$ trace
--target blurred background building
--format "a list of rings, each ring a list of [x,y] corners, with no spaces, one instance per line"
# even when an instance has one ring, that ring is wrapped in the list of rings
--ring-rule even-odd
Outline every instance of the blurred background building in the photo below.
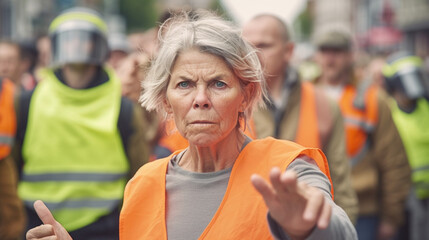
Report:
[[[397,11],[397,23],[398,27],[402,30],[405,36],[405,43],[407,48],[411,50],[418,55],[423,56],[429,56],[429,49],[428,45],[429,41],[429,1],[425,0],[399,0]]]

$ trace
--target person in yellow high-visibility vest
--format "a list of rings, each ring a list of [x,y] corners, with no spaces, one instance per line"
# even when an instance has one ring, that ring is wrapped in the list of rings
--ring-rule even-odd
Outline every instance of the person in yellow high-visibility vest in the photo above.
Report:
[[[73,8],[65,11],[54,19],[49,28],[52,47],[52,60],[51,67],[41,71],[42,80],[32,92],[20,95],[18,105],[18,124],[15,156],[20,174],[18,192],[25,205],[28,220],[27,229],[41,224],[33,206],[34,202],[39,199],[43,200],[51,210],[53,214],[76,239],[119,239],[118,221],[126,181],[148,160],[150,153],[149,146],[144,136],[146,131],[140,107],[121,95],[121,83],[113,70],[104,65],[109,53],[107,41],[107,27],[98,12],[85,8]]]
[[[391,105],[393,119],[397,127],[405,147],[409,162],[412,169],[412,190],[409,196],[407,205],[410,215],[409,228],[410,240],[429,239],[429,80],[426,74],[423,70],[423,62],[421,58],[412,55],[406,52],[399,52],[390,56],[382,70],[385,80],[385,87],[394,100]]]

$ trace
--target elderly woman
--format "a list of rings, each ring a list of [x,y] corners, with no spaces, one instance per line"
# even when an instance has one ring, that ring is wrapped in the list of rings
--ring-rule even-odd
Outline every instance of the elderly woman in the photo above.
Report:
[[[169,23],[169,28],[159,53],[152,65],[144,82],[144,92],[141,98],[142,105],[149,110],[163,111],[174,119],[178,130],[189,142],[189,147],[174,153],[169,157],[146,164],[136,174],[126,187],[123,207],[120,219],[120,239],[270,239],[274,238],[287,239],[356,239],[356,233],[346,214],[332,201],[327,161],[319,149],[307,149],[294,143],[272,139],[252,140],[243,133],[246,120],[265,94],[262,71],[255,51],[242,39],[238,30],[229,23],[207,13],[196,13],[190,17],[177,17]],[[38,201],[34,205],[45,225],[30,230],[27,234],[27,239],[35,239],[56,234],[61,239],[68,239],[67,233],[53,218],[42,202]]]

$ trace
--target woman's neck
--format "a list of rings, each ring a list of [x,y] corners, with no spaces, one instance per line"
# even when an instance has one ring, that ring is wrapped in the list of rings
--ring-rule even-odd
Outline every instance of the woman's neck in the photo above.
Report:
[[[189,171],[198,172],[213,172],[222,170],[227,168],[231,168],[239,154],[246,139],[245,135],[238,129],[231,132],[228,136],[219,142],[210,146],[203,147],[197,146],[190,144],[190,145],[182,158],[179,163],[181,167]]]

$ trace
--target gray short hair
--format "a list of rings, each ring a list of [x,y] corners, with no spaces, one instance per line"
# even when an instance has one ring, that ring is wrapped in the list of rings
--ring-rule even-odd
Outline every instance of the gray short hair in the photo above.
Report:
[[[182,52],[194,48],[198,49],[202,52],[212,54],[221,57],[239,79],[242,88],[250,83],[254,84],[254,90],[252,96],[246,96],[249,106],[243,117],[250,117],[254,107],[258,104],[265,104],[260,100],[267,96],[262,69],[255,50],[247,43],[242,39],[240,30],[231,23],[209,12],[197,10],[190,13],[183,13],[168,20],[164,24],[159,31],[165,33],[163,38],[160,33],[161,47],[157,56],[152,62],[146,77],[142,83],[143,91],[140,101],[145,108],[150,111],[153,110],[159,111],[164,110],[162,104],[166,97],[166,93],[171,74],[171,70],[178,56]],[[167,26],[169,31],[161,30]]]

